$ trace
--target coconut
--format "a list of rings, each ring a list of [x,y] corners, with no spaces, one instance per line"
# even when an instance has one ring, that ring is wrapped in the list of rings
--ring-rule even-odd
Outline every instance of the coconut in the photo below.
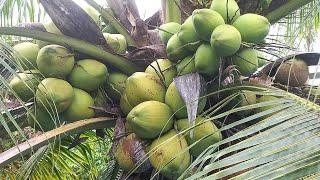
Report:
[[[26,71],[22,73],[20,73],[11,80],[9,84],[12,89],[17,95],[21,100],[25,102],[30,100],[30,99],[34,97],[35,91],[37,87],[42,79],[42,77],[39,72],[40,71],[33,70],[31,71]]]
[[[149,159],[152,165],[156,170],[161,172],[164,176],[170,179],[176,179],[189,167],[191,160],[189,152],[187,143],[183,135],[179,135],[175,130],[171,130],[159,138],[155,139],[152,143],[150,147],[150,155]]]
[[[241,101],[237,102],[237,107],[242,107],[254,104],[256,103],[256,94],[251,91],[243,91],[239,96],[239,100]],[[253,109],[249,109],[249,110],[240,111],[236,112],[236,114],[241,115],[248,115],[252,113],[253,111]]]
[[[166,92],[165,88],[162,84],[158,77],[154,75],[142,72],[136,72],[127,79],[124,93],[125,93],[129,102],[133,107],[145,101],[149,101],[153,100],[155,101],[164,102],[165,92]]]
[[[225,22],[222,16],[217,12],[213,10],[209,9],[198,9],[193,11],[192,15],[194,27],[197,34],[201,39],[205,41],[210,42],[210,38],[213,31],[216,27],[220,25],[225,24]]]
[[[220,65],[220,61],[218,56],[214,49],[212,49],[211,45],[207,43],[204,43],[198,48],[195,54],[195,67],[197,71],[198,72],[207,76],[214,76],[218,74]]]
[[[308,66],[304,61],[304,60],[296,58],[292,58],[294,59],[291,59],[282,63],[279,67],[278,71],[275,77],[275,80],[281,84],[296,87],[303,86],[307,81],[309,77],[309,71]]]
[[[176,118],[181,119],[186,118],[188,117],[187,110],[185,106],[185,104],[180,95],[173,81],[168,88],[165,97],[165,102],[173,111]],[[208,98],[204,97],[200,99],[199,100],[197,113],[199,114],[203,111],[206,104],[207,99]]]
[[[167,44],[167,43],[171,37],[179,31],[181,26],[179,23],[173,22],[168,22],[170,23],[162,24],[159,28],[159,35],[162,43]]]
[[[132,109],[127,116],[127,120],[129,124],[132,128],[132,131],[140,137],[144,139],[151,139],[155,138],[171,129],[173,125],[173,113],[169,106],[163,103],[156,101],[148,101],[141,103]]]
[[[47,32],[55,34],[62,35],[62,33],[51,20],[50,22],[43,24]],[[50,45],[50,43],[44,41],[36,40],[36,42],[40,48],[43,48],[45,46]]]
[[[185,21],[181,26],[181,27],[178,33],[178,37],[186,48],[187,49],[193,52],[197,50],[201,43],[201,41],[199,37],[196,32],[195,28],[193,24],[192,15],[185,20]]]
[[[210,41],[212,48],[214,48],[218,55],[221,56],[229,56],[235,54],[239,49],[241,45],[241,35],[239,31],[234,27],[230,25],[224,24],[226,25],[221,25],[216,28],[215,29],[212,34],[211,37],[211,41]]]
[[[27,119],[29,126],[39,131],[45,131],[43,132],[49,131],[58,127],[64,124],[64,119],[56,113],[51,112],[46,110],[39,107],[32,109],[27,115]],[[32,112],[32,116],[31,114]]]
[[[110,24],[105,24],[107,25],[103,28],[102,32],[104,33],[115,34],[119,34],[117,30]]]
[[[177,75],[177,71],[173,64],[170,60],[166,59],[158,59],[150,64],[146,69],[145,72],[148,73],[152,74],[159,77],[159,79],[164,81],[167,88],[170,85],[173,80],[173,78]]]
[[[261,67],[267,64],[267,62],[265,58],[264,54],[263,54],[260,52],[258,52],[258,67]]]
[[[123,92],[125,88],[126,81],[128,77],[127,75],[117,72],[111,72],[108,77],[107,82],[105,87],[108,97],[110,98],[115,102],[113,103],[117,103],[120,101],[121,95]]]
[[[213,122],[209,121],[203,122],[207,119],[200,117],[196,119],[196,124],[194,127],[190,126],[189,127],[189,123],[188,119],[181,119],[175,122],[178,131],[182,131],[186,130],[190,127],[191,129],[185,132],[185,137],[189,146],[192,146],[189,151],[190,151],[190,154],[196,157],[198,156],[210,146],[213,144],[218,142],[222,140],[222,135],[218,128],[217,128]],[[190,133],[192,130],[192,138],[190,134]]]
[[[134,108],[129,102],[125,93],[123,94],[122,95],[120,99],[120,108],[122,112],[126,115]]]
[[[270,29],[270,24],[268,20],[268,19],[263,16],[255,14],[249,13],[247,14],[241,15],[233,24],[233,25],[240,33],[243,41],[250,43],[259,43],[263,41],[268,34]]]
[[[115,154],[116,161],[117,161],[121,169],[127,172],[132,171],[136,173],[140,173],[145,171],[151,168],[151,165],[149,160],[148,159],[144,159],[146,156],[146,149],[140,139],[133,133],[121,139],[120,140],[116,147]]]
[[[93,109],[89,107],[95,106],[94,105],[94,99],[86,92],[80,89],[75,88],[73,89],[74,93],[74,97],[70,105],[63,113],[63,115],[67,121],[72,122],[79,120],[86,119],[94,117],[95,113]]]
[[[194,56],[188,56],[185,58],[176,65],[177,69],[177,72],[179,76],[181,76],[187,74],[196,72],[195,64],[195,60]]]
[[[265,102],[278,100],[278,98],[274,96],[268,95],[264,95],[258,98],[257,99],[257,103],[260,103]],[[266,111],[270,109],[276,107],[273,105],[268,105],[270,106],[266,106],[258,108],[256,110],[257,113],[260,112]],[[271,114],[267,116],[270,116],[274,114],[274,113]]]
[[[213,0],[211,4],[210,9],[211,9],[218,12],[223,18],[226,23],[231,23],[235,21],[240,15],[240,9],[236,1],[234,0]]]
[[[248,76],[255,72],[258,68],[258,54],[256,50],[251,48],[245,48],[243,49],[242,49],[232,57],[232,61],[235,66],[236,64],[237,69],[240,71],[243,76]]]
[[[177,34],[174,34],[169,40],[166,47],[167,55],[169,59],[170,60],[176,62],[186,57],[189,53],[184,46],[184,45],[180,39],[179,39]]]
[[[97,10],[90,6],[87,6],[83,8],[84,10],[92,19],[97,25],[100,25],[100,16],[101,16],[99,12]]]
[[[68,79],[71,84],[75,87],[86,91],[89,92],[97,89],[106,81],[108,76],[108,72],[107,67],[103,64],[95,60],[91,59],[85,59],[78,61],[72,71]]]
[[[107,33],[103,33],[103,35],[105,38],[107,43],[116,53],[120,54],[124,54],[126,52],[127,48],[127,44],[126,39],[123,35],[119,34],[113,34]]]
[[[12,47],[15,52],[17,52],[17,56],[21,65],[24,70],[36,69],[37,65],[36,63],[37,57],[39,50],[39,46],[36,44],[29,42],[22,42],[24,43],[20,43]]]
[[[74,54],[72,53],[66,48],[62,46],[58,45],[49,45],[44,47],[40,50],[36,61],[39,71],[47,77],[65,77],[70,74],[73,68],[75,61]]]
[[[55,111],[62,112],[67,109],[72,102],[74,95],[74,91],[71,85],[66,81],[60,79],[54,78],[47,78],[43,80],[42,80],[38,86],[38,88],[36,92],[36,101],[39,106],[43,109],[49,109]]]

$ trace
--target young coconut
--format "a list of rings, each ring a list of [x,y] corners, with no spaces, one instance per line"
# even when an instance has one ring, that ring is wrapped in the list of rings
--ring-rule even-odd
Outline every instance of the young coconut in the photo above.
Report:
[[[201,43],[201,41],[199,37],[196,32],[195,28],[193,24],[192,16],[189,16],[181,26],[180,30],[178,33],[178,37],[187,49],[193,52],[197,50]]]
[[[175,62],[184,58],[190,54],[188,50],[186,50],[186,48],[180,39],[179,39],[177,34],[174,34],[169,40],[166,47],[167,55],[169,59]]]
[[[36,63],[39,70],[45,77],[57,77],[55,78],[65,77],[69,75],[73,68],[75,61],[74,54],[72,53],[66,48],[62,46],[58,45],[49,45],[44,47],[43,47],[39,52]]]
[[[129,103],[129,102],[125,93],[123,93],[120,99],[120,108],[122,112],[126,115],[135,107],[133,106]]]
[[[30,70],[32,71],[26,71],[22,73],[18,73],[18,76],[16,76],[11,80],[9,84],[12,89],[14,90],[17,95],[22,101],[26,102],[33,98],[35,94],[37,87],[42,79],[43,79],[39,71],[35,70]]]
[[[180,76],[187,74],[196,72],[197,71],[195,67],[195,60],[194,56],[188,56],[186,57],[176,65],[177,70],[177,74]]]
[[[151,139],[155,138],[171,129],[173,125],[173,113],[169,106],[163,103],[156,101],[148,101],[141,103],[132,109],[127,116],[127,121],[131,127],[133,132],[139,136],[140,138],[147,139]]]
[[[243,91],[239,96],[239,98],[236,98],[240,101],[238,102],[237,103],[237,107],[242,107],[250,105],[255,104],[257,100],[256,99],[256,94],[251,91]],[[239,111],[235,113],[239,115],[245,115],[243,116],[251,114],[253,111],[253,109],[248,109],[250,110]]]
[[[166,90],[162,83],[157,76],[148,73],[140,72],[136,72],[128,78],[126,82],[126,86],[124,92],[125,93],[129,103],[134,107],[135,106],[145,101],[149,101],[153,100],[155,101],[164,102],[164,101]]]
[[[217,52],[218,56],[230,56],[236,53],[239,49],[241,45],[241,35],[239,31],[234,27],[230,25],[224,24],[226,25],[220,25],[214,29],[213,33],[212,31],[211,39],[210,44],[211,42],[211,47]]]
[[[43,80],[42,80],[38,86],[38,88],[36,92],[36,99],[37,105],[41,107],[42,109],[46,109],[46,108],[53,111],[57,110],[58,112],[62,112],[67,109],[72,102],[72,101],[74,97],[74,91],[72,86],[66,81],[60,79],[54,78],[47,78]]]
[[[213,0],[211,4],[210,9],[211,9],[219,13],[223,18],[226,23],[231,23],[235,21],[240,15],[240,9],[236,1],[234,0]]]
[[[152,74],[158,77],[159,77],[159,79],[164,81],[167,88],[170,85],[173,80],[173,78],[177,75],[177,71],[173,64],[170,60],[166,59],[158,59],[150,64],[146,69],[145,72],[148,73]]]
[[[102,30],[103,33],[115,34],[119,34],[117,30],[110,24],[106,24],[106,25]]]
[[[258,68],[258,54],[256,50],[251,48],[246,48],[242,49],[232,57],[232,61],[235,66],[236,64],[237,69],[241,72],[241,75],[246,76],[248,76],[255,72]]]
[[[260,103],[265,102],[278,100],[278,97],[273,96],[269,95],[264,95],[256,99],[257,103]],[[258,108],[255,110],[257,113],[261,112],[266,111],[275,107],[275,105],[268,105],[270,106],[266,106]],[[272,114],[267,115],[267,117],[271,116],[276,113],[276,112],[274,113],[270,113]]]
[[[62,33],[56,26],[52,21],[49,22],[42,25],[45,27],[45,28],[47,32],[55,34],[62,35]],[[36,44],[41,48],[43,48],[45,46],[50,45],[50,43],[44,41],[38,40],[36,40]]]
[[[247,14],[242,15],[232,24],[240,33],[243,41],[250,43],[258,43],[263,42],[265,38],[268,34],[271,26],[268,20],[268,19],[263,16],[255,14],[249,13]]]
[[[174,116],[179,119],[187,118],[188,117],[187,110],[185,106],[185,104],[180,95],[173,81],[168,88],[165,97],[165,102],[173,111],[174,112]],[[207,99],[208,98],[204,97],[200,99],[199,100],[197,113],[199,114],[203,111],[206,104]]]
[[[63,112],[63,116],[67,121],[72,122],[79,120],[92,118],[95,114],[94,110],[89,107],[95,106],[94,105],[94,99],[86,92],[80,89],[74,88],[74,97],[71,103],[67,109]]]
[[[106,81],[108,76],[108,72],[107,67],[103,64],[95,60],[89,59],[85,59],[77,62],[74,67],[69,76],[69,81],[74,87],[90,92],[97,89]]]
[[[304,60],[296,58],[292,58],[294,59],[291,59],[282,63],[279,67],[278,71],[275,77],[275,80],[280,83],[284,85],[290,86],[297,87],[303,86],[307,81],[309,77],[309,71],[308,66],[304,61]]]
[[[29,113],[27,115],[27,119],[29,126],[39,131],[45,131],[43,132],[49,131],[58,127],[64,124],[64,119],[56,113],[48,111],[39,107],[38,107],[33,110],[31,110],[31,114],[32,112],[33,116]]]
[[[87,6],[83,8],[84,10],[92,19],[97,25],[100,25],[100,16],[101,16],[99,12],[94,8],[91,6]]]
[[[126,39],[123,35],[119,34],[113,34],[107,33],[103,33],[103,35],[105,38],[107,43],[116,53],[120,54],[124,54],[126,52],[127,48],[127,44]]]
[[[17,45],[13,46],[13,50],[17,52],[18,53],[17,58],[18,56],[18,60],[24,70],[36,69],[37,65],[36,63],[37,57],[39,50],[40,50],[38,45],[30,42],[22,42],[24,43],[15,44]]]
[[[210,146],[213,144],[218,142],[222,140],[222,135],[218,128],[216,127],[214,123],[210,121],[206,121],[206,119],[202,117],[200,117],[196,119],[196,125],[189,130],[185,132],[184,131],[185,137],[189,146],[192,146],[189,151],[190,151],[190,154],[196,157],[198,156]],[[175,122],[178,131],[183,131],[188,129],[189,127],[189,120],[187,119],[180,119]],[[191,130],[193,134],[192,138],[190,134]]]
[[[115,102],[113,103],[117,103],[120,101],[121,95],[123,92],[125,88],[126,81],[128,77],[127,75],[117,72],[111,72],[108,77],[107,82],[105,87],[108,97],[112,99]]]
[[[198,48],[195,54],[195,67],[197,71],[198,72],[207,76],[214,76],[218,74],[220,65],[220,61],[218,56],[214,49],[212,49],[211,45],[208,43],[204,43]]]
[[[183,135],[178,134],[175,130],[171,130],[160,137],[155,139],[152,143],[150,147],[150,155],[149,159],[153,167],[162,174],[166,177],[170,179],[176,179],[190,166],[191,158],[188,150],[188,146],[186,141]]]
[[[159,28],[159,35],[162,43],[167,44],[167,43],[171,37],[179,31],[181,26],[179,23],[173,22],[168,22],[170,23],[162,24]]]
[[[213,31],[216,27],[220,25],[225,24],[225,22],[222,16],[217,12],[213,10],[209,9],[198,9],[193,11],[192,16],[194,27],[197,34],[201,39],[205,41],[210,42],[210,38]]]

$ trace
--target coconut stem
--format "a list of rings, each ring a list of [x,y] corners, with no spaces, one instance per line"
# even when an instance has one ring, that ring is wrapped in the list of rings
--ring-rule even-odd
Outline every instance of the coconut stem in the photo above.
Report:
[[[22,29],[17,27],[0,27],[0,34],[5,35],[13,35],[18,36],[27,37],[48,42],[68,47],[70,47],[76,51],[86,54],[95,58],[103,63],[109,64],[120,70],[125,74],[130,75],[135,72],[143,70],[132,62],[125,58],[119,55],[112,54],[107,52],[95,45],[86,42],[81,40],[62,35],[58,35],[50,33],[38,31]]]
[[[180,24],[181,22],[181,9],[179,8],[180,4],[180,0],[162,0],[163,7],[165,14],[165,22],[167,23],[172,22],[176,22]]]
[[[269,20],[271,24],[273,24],[277,22],[282,18],[293,12],[298,9],[307,4],[313,1],[314,0],[289,0],[288,2],[283,5],[280,6],[276,9],[270,12],[266,15],[267,19]]]

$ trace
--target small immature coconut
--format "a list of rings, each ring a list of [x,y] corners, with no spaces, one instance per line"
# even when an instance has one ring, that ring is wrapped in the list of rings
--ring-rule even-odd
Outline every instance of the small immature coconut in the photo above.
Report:
[[[238,107],[242,107],[254,104],[256,103],[256,94],[251,91],[243,91],[239,96],[239,98],[237,98],[241,101],[236,103],[238,104]],[[241,115],[247,115],[252,113],[253,111],[253,109],[248,110],[240,111],[236,112],[236,114]]]
[[[125,93],[127,98],[129,102],[133,107],[145,101],[149,101],[153,100],[155,101],[164,102],[165,94],[166,91],[165,88],[157,76],[148,73],[140,72],[136,72],[127,79],[124,93]]]
[[[188,56],[186,57],[176,65],[178,75],[181,76],[187,74],[196,72],[195,64],[195,60],[194,56]]]
[[[108,75],[108,71],[106,66],[103,64],[95,60],[89,59],[85,59],[77,62],[74,67],[69,76],[69,82],[75,87],[84,90],[88,92],[98,89],[107,79]]]
[[[212,49],[211,45],[208,43],[203,43],[198,49],[195,54],[195,67],[197,71],[198,72],[207,76],[214,76],[218,74],[220,65],[220,61],[218,56],[214,49]]]
[[[275,77],[275,80],[281,84],[296,87],[303,86],[307,81],[309,77],[309,71],[308,66],[305,62],[304,60],[296,58],[289,60],[284,62],[280,65],[277,73]]]
[[[44,76],[49,77],[55,77],[59,78],[61,77],[65,77],[70,74],[74,66],[75,61],[74,54],[72,53],[66,48],[62,46],[58,45],[49,45],[40,49],[37,59],[37,66],[39,70]]]
[[[197,34],[201,39],[205,41],[210,42],[210,38],[213,31],[216,27],[220,25],[225,24],[225,22],[222,16],[217,12],[213,10],[209,9],[198,9],[193,11],[192,15],[194,27]]]
[[[240,9],[236,1],[234,0],[213,0],[211,4],[210,9],[211,9],[218,12],[223,18],[226,23],[231,23],[235,21],[240,15]]]
[[[178,33],[178,37],[187,49],[193,52],[197,50],[201,43],[201,41],[199,37],[196,32],[195,28],[193,24],[192,16],[189,16],[181,26],[180,30]]]
[[[120,99],[120,108],[122,112],[126,115],[135,107],[133,106],[129,103],[129,102],[125,93],[123,93]]]
[[[241,35],[239,31],[234,27],[230,25],[224,24],[226,25],[222,25],[218,26],[212,33],[211,38],[210,44],[211,42],[211,47],[215,49],[215,50],[219,56],[229,56],[235,54],[239,49],[241,45]]]
[[[127,44],[126,39],[123,35],[119,34],[113,34],[107,33],[103,33],[103,35],[105,38],[107,43],[116,53],[120,54],[124,54],[126,52],[127,48]]]
[[[167,44],[167,43],[171,37],[179,31],[181,26],[179,23],[173,22],[168,22],[170,23],[162,24],[159,28],[159,35],[162,43]]]
[[[98,25],[100,24],[100,16],[101,16],[99,12],[94,8],[91,6],[87,6],[83,8],[86,13],[91,17],[94,22]]]
[[[189,52],[184,45],[180,39],[179,39],[177,34],[174,34],[169,40],[166,47],[167,55],[170,60],[176,62],[179,60],[181,60],[187,56],[188,56]]]
[[[112,99],[115,103],[118,103],[120,101],[121,95],[123,92],[125,88],[126,81],[128,77],[128,76],[122,73],[116,72],[111,72],[108,77],[107,82],[105,87],[108,97]]]
[[[132,131],[136,134],[141,138],[146,139],[151,139],[155,138],[171,129],[173,125],[173,113],[169,106],[163,103],[156,101],[148,101],[141,103],[132,109],[127,116],[127,120],[132,129]]]
[[[243,76],[248,76],[255,72],[258,68],[258,54],[256,50],[251,48],[245,48],[243,49],[242,49],[232,57],[232,61],[234,65],[236,65],[238,70],[240,71]]]
[[[255,14],[249,13],[247,14],[241,15],[233,24],[233,25],[240,33],[243,41],[250,43],[259,43],[263,41],[268,34],[271,26],[268,20],[268,19],[263,16]]]
[[[18,76],[16,76],[11,80],[9,84],[10,86],[15,92],[21,100],[25,102],[30,100],[30,99],[34,97],[37,87],[42,79],[42,77],[39,72],[40,71],[32,70],[30,71],[26,71],[22,73],[18,73]]]
[[[145,72],[148,73],[152,74],[158,77],[159,77],[160,80],[164,80],[166,87],[167,87],[170,85],[173,80],[173,78],[177,75],[177,71],[173,64],[170,60],[166,59],[158,59],[150,64],[146,69]]]
[[[269,95],[264,95],[258,98],[257,99],[257,103],[260,103],[265,102],[278,100],[278,97],[273,96]],[[258,112],[256,113],[261,112],[262,112],[270,109],[275,107],[275,105],[268,105],[270,106],[266,106],[258,108],[254,111]],[[270,116],[274,114],[274,113],[270,114],[267,116]]]
[[[39,50],[40,50],[38,45],[30,42],[22,42],[24,43],[20,43],[14,46],[13,45],[13,50],[17,52],[18,54],[19,61],[21,64],[23,69],[25,70],[36,69],[37,65],[36,63],[37,57]]]
[[[213,144],[222,140],[222,135],[218,128],[217,128],[213,122],[209,121],[203,122],[207,119],[200,117],[196,119],[196,124],[194,127],[190,126],[191,128],[189,131],[185,132],[185,137],[189,146],[193,145],[194,146],[190,148],[190,154],[196,157],[198,156],[210,146]],[[175,123],[177,127],[178,131],[183,131],[189,128],[189,123],[188,119],[181,119],[175,122]],[[193,134],[191,138],[190,134],[191,130]]]
[[[107,25],[103,28],[102,32],[104,33],[115,34],[119,34],[117,30],[110,24],[105,24]]]
[[[43,24],[47,32],[55,34],[62,35],[62,33],[51,20],[50,22]],[[43,48],[45,46],[50,45],[50,43],[44,41],[38,40],[36,40],[36,42],[39,47],[39,48]]]
[[[176,179],[189,167],[191,160],[189,152],[187,143],[183,135],[178,134],[175,130],[171,130],[159,138],[155,139],[152,143],[150,147],[150,155],[149,159],[153,167],[162,174],[166,177],[170,179]]]
[[[79,120],[92,118],[95,114],[94,110],[89,107],[95,106],[94,105],[94,99],[86,92],[80,89],[74,88],[74,97],[70,105],[63,113],[63,115],[67,121],[72,122]]]
[[[179,119],[187,118],[188,117],[187,110],[185,106],[185,104],[178,91],[173,81],[168,88],[165,97],[165,102],[173,111],[174,112],[174,116]],[[207,99],[208,98],[204,97],[200,99],[199,100],[197,113],[199,114],[203,111],[206,104]]]
[[[72,86],[66,81],[60,79],[54,78],[47,78],[43,80],[42,80],[38,86],[38,88],[36,92],[36,101],[38,105],[39,106],[43,109],[51,109],[55,110],[55,108],[56,108],[58,112],[62,112],[67,109],[72,102],[72,101],[74,97],[74,91]]]
[[[33,128],[39,131],[45,131],[43,132],[49,131],[56,128],[60,126],[64,123],[64,119],[56,113],[48,111],[44,109],[37,107],[29,113],[28,112],[27,118],[28,124]],[[33,116],[31,114],[32,112]]]

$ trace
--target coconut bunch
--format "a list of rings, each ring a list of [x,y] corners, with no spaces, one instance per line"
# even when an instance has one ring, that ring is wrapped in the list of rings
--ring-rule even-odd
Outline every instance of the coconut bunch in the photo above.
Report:
[[[269,32],[270,24],[266,18],[260,15],[250,13],[241,15],[239,7],[235,0],[213,0],[210,9],[198,9],[194,10],[191,16],[187,18],[182,25],[172,22],[162,25],[159,29],[162,42],[167,45],[167,54],[169,59],[177,64],[178,68],[178,74],[181,75],[192,72],[199,72],[205,76],[212,77],[217,76],[221,61],[225,66],[234,65],[238,69],[243,76],[248,76],[255,72],[259,66],[258,51],[252,48],[254,44],[262,43]],[[263,60],[259,63],[264,64]]]

